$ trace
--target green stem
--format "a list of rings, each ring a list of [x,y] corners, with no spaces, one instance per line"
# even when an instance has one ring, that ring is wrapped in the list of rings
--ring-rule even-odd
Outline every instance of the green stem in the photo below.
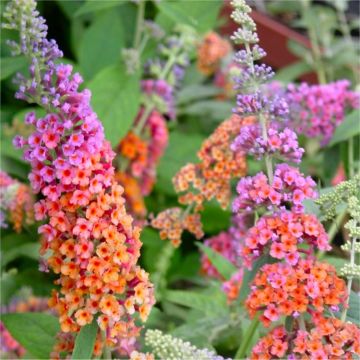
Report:
[[[301,330],[306,331],[306,327],[304,317],[303,313],[302,315],[301,313],[298,319],[299,321],[299,326]]]
[[[351,180],[354,176],[354,143],[353,138],[350,138],[348,141],[348,161],[349,177]]]
[[[106,360],[112,359],[111,350],[108,346],[104,345],[102,357],[104,359],[108,359]],[[102,335],[102,337],[105,344],[106,342],[106,335],[105,331],[101,331]]]
[[[348,308],[349,301],[350,297],[350,294],[352,286],[353,276],[350,276],[348,280],[347,287],[348,299],[347,297],[346,304],[344,304],[344,309],[341,318],[342,321],[345,321],[346,319]],[[355,248],[356,238],[354,237],[355,238],[351,238],[350,260],[350,266],[353,268],[355,264]]]
[[[346,208],[340,212],[331,225],[328,231],[328,241],[330,245],[332,241],[339,230],[340,227],[347,213],[347,208]],[[325,251],[322,251],[318,253],[318,258],[319,260],[323,258],[326,253]]]
[[[242,342],[238,350],[235,355],[234,360],[239,359],[244,359],[248,350],[249,347],[254,334],[260,322],[258,318],[258,316],[256,316],[252,321],[249,328],[247,330],[243,337]]]
[[[139,4],[138,5],[137,17],[136,24],[135,36],[134,39],[133,48],[136,49],[139,47],[140,43],[141,36],[143,29],[143,24],[145,8],[145,1],[147,0],[140,0]]]
[[[139,136],[143,129],[149,116],[154,109],[154,105],[152,104],[147,103],[139,120],[137,124],[134,128],[134,133]]]
[[[319,40],[316,31],[312,25],[310,25],[308,29],[309,36],[311,44],[311,48],[314,62],[315,63],[316,71],[319,83],[322,84],[326,84],[326,74],[324,65],[322,59],[322,54],[321,49],[319,44]],[[303,16],[305,15],[305,11],[308,10],[309,6],[309,2],[305,1],[302,1]]]

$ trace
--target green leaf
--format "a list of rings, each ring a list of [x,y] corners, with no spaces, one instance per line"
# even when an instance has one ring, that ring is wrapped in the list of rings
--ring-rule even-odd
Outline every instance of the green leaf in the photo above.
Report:
[[[177,97],[177,104],[179,105],[205,98],[213,97],[220,94],[223,91],[217,87],[209,85],[196,84],[192,84],[183,88],[178,92]]]
[[[71,19],[75,16],[77,11],[79,11],[80,8],[84,6],[83,4],[82,6],[82,1],[72,0],[73,1],[63,0],[56,0],[56,1],[66,16],[67,18]],[[94,2],[97,3],[99,2]]]
[[[202,101],[195,102],[187,106],[181,110],[181,114],[201,116],[201,117],[208,118],[216,120],[224,120],[231,116],[232,112],[233,106],[232,102],[228,101],[200,100]]]
[[[15,293],[18,288],[16,281],[17,270],[15,269],[11,269],[10,271],[2,273],[0,279],[1,302],[1,304],[7,304],[10,299],[14,293]]]
[[[202,212],[201,216],[203,224],[203,229],[206,234],[216,234],[225,229],[229,228],[230,224],[231,212],[228,210],[223,210],[217,202],[214,200],[209,202],[204,205],[204,209]]]
[[[179,290],[168,290],[164,292],[164,300],[165,300],[184,306],[194,309],[200,310],[206,314],[213,315],[217,313],[223,313],[226,308],[226,297],[224,293],[220,291],[217,286],[216,292],[212,291],[211,294],[207,293],[202,293],[186,290],[187,291]]]
[[[328,255],[324,256],[322,260],[334,266],[335,267],[337,272],[340,272],[341,268],[349,261],[345,259],[333,256],[326,256]]]
[[[3,314],[1,319],[10,333],[26,350],[39,359],[48,359],[54,344],[55,336],[60,330],[58,319],[54,316],[42,313],[10,313],[8,314]]]
[[[174,24],[178,24],[180,23],[190,25],[197,29],[201,33],[205,32],[213,28],[216,23],[218,15],[222,2],[218,0],[193,0],[189,1],[167,1],[155,2],[160,12],[160,14],[155,21],[162,26],[167,22],[162,18],[166,18]]]
[[[352,112],[347,116],[345,118],[343,122],[337,127],[333,136],[330,142],[329,146],[332,146],[342,141],[347,140],[352,137],[356,135],[360,134],[360,110],[358,109]]]
[[[208,344],[211,344],[209,340],[213,340],[217,335],[219,331],[225,329],[230,323],[230,318],[228,314],[219,315],[217,313],[216,315],[197,318],[182,325],[171,331],[171,334],[184,340],[191,341],[192,344],[196,346],[204,346],[208,347]]]
[[[103,10],[108,9],[122,5],[126,3],[124,0],[104,0],[100,1],[88,0],[75,12],[74,17],[80,16],[82,15],[100,11]]]
[[[234,265],[228,260],[220,254],[209,247],[199,242],[196,242],[197,246],[206,254],[211,262],[219,273],[226,279],[230,279],[231,275],[236,272],[237,269],[235,265]]]
[[[4,80],[23,68],[23,67],[27,65],[27,59],[23,56],[19,56],[15,57],[9,57],[1,58],[0,63],[1,65],[0,80]]]
[[[158,180],[156,186],[162,193],[166,193],[172,195],[174,192],[172,181],[173,176],[180,170],[180,168],[190,162],[196,162],[197,158],[196,154],[205,138],[199,134],[185,134],[178,131],[173,131],[170,135],[168,148],[161,160],[158,169]]]
[[[98,325],[96,320],[94,316],[92,323],[82,327],[80,331],[76,337],[74,349],[72,356],[72,359],[76,360],[79,359],[91,359],[93,352],[97,333],[98,329]]]
[[[354,323],[358,325],[360,325],[360,298],[358,294],[357,294],[353,291],[350,292],[349,304],[349,308],[347,312],[347,315],[346,320]]]
[[[304,74],[307,73],[312,70],[310,66],[305,62],[304,61],[300,61],[285,67],[277,72],[274,79],[280,81],[287,83],[294,81]]]
[[[121,57],[121,49],[123,45],[124,32],[118,11],[109,10],[97,17],[93,23],[83,32],[78,54],[79,62],[83,75],[86,80],[92,79],[99,71],[119,61]],[[92,3],[103,3],[98,1],[92,1]]]
[[[89,88],[93,94],[92,103],[94,109],[104,126],[106,138],[110,141],[113,146],[117,145],[125,134],[127,133],[135,118],[139,108],[140,99],[139,78],[139,74],[130,76],[126,73],[125,66],[122,64],[111,66],[106,68],[96,75],[89,85]]]
[[[28,257],[37,260],[39,257],[40,244],[38,243],[27,243],[20,246],[13,248],[10,250],[4,253],[2,257],[1,266],[5,267],[8,263],[18,258],[19,257]]]

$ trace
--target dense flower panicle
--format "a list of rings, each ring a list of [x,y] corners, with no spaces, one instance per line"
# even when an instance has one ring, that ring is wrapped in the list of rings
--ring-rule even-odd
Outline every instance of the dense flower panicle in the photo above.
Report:
[[[151,222],[152,227],[159,230],[161,239],[169,239],[175,247],[179,246],[181,242],[181,238],[182,232],[186,230],[193,234],[197,239],[202,238],[204,234],[202,228],[200,214],[196,213],[192,214],[182,210],[181,208],[176,207],[167,209],[159,213]]]
[[[216,32],[210,32],[206,34],[198,48],[197,53],[197,67],[200,73],[207,75],[211,75],[216,72],[219,67],[221,59],[225,57],[230,53],[231,49],[231,45],[226,39],[222,39]]]
[[[44,67],[29,68],[33,80],[39,76],[42,82],[24,90],[29,99],[43,105],[47,110],[47,115],[38,119],[33,112],[26,116],[25,122],[34,126],[35,130],[27,139],[18,136],[13,140],[16,147],[24,148],[24,159],[31,164],[30,182],[34,192],[41,194],[41,199],[35,205],[35,218],[46,222],[38,228],[42,238],[41,253],[44,257],[44,271],[48,265],[59,278],[55,281],[60,290],[54,290],[49,305],[58,312],[62,332],[59,336],[59,341],[52,356],[58,358],[64,343],[70,351],[71,338],[83,326],[92,322],[95,317],[99,325],[99,341],[95,346],[95,354],[104,345],[115,347],[121,339],[138,336],[140,329],[135,322],[138,318],[145,321],[154,302],[153,291],[146,272],[137,265],[141,244],[139,237],[140,229],[133,226],[131,216],[126,213],[123,188],[115,183],[113,163],[114,153],[104,137],[103,127],[90,105],[90,90],[77,91],[82,79],[79,74],[72,74],[72,66],[63,64],[57,65],[44,61]],[[36,30],[32,27],[36,21],[43,22],[40,18],[33,19],[35,3],[29,0],[10,1],[7,11],[16,20],[13,28],[21,30],[20,38],[25,37],[28,44]],[[21,49],[22,53],[29,56],[35,63],[41,56],[35,50]],[[46,31],[31,43],[33,48],[38,48],[46,35]],[[100,329],[106,334],[106,339],[100,340]]]
[[[348,296],[345,281],[336,276],[336,271],[334,267],[326,263],[322,263],[309,259],[300,259],[296,266],[285,263],[265,264],[256,275],[251,288],[251,291],[246,301],[246,306],[252,318],[259,311],[261,315],[260,319],[266,327],[272,322],[276,321],[282,316],[291,316],[296,317],[305,312],[324,312],[325,307],[329,307],[332,311],[339,311],[339,305],[344,304]]]
[[[237,261],[238,255],[238,242],[233,238],[229,232],[223,231],[217,235],[209,238],[204,241],[204,244],[216,252],[220,254],[228,260],[235,265]],[[214,266],[208,257],[204,252],[201,257],[201,273],[209,277],[220,279],[222,279],[221,275]]]
[[[173,181],[174,187],[177,193],[182,193],[179,197],[179,203],[188,206],[187,210],[183,211],[179,208],[169,209],[158,214],[152,221],[152,227],[160,229],[162,238],[168,238],[175,244],[179,244],[181,240],[181,234],[185,229],[194,234],[197,238],[201,238],[203,234],[202,226],[199,211],[203,210],[203,203],[215,198],[224,209],[229,205],[231,190],[231,179],[245,175],[247,169],[244,155],[231,151],[230,145],[234,138],[238,133],[241,127],[254,121],[252,118],[241,118],[234,114],[230,119],[224,121],[204,143],[198,153],[199,163],[194,164],[190,163],[186,165],[174,176]],[[194,213],[189,214],[192,209]],[[185,224],[181,223],[185,220]]]
[[[256,209],[262,207],[272,209],[283,208],[287,206],[294,212],[303,212],[303,199],[314,199],[317,194],[315,189],[316,184],[310,176],[305,177],[298,169],[284,163],[276,165],[273,182],[270,185],[266,175],[261,172],[254,176],[241,178],[237,186],[237,191],[238,195],[233,202],[233,212],[251,212]]]
[[[356,355],[360,355],[360,331],[358,327],[351,323],[345,323],[338,319],[334,318],[326,318],[318,316],[313,327],[309,330],[296,329],[290,333],[282,325],[275,328],[255,345],[250,356],[250,360],[290,359],[291,360],[314,359],[330,359],[339,360],[356,358]]]
[[[0,314],[11,313],[36,312],[40,312],[49,311],[48,303],[48,299],[31,296],[25,299],[12,299],[8,306],[2,306],[0,309]],[[25,355],[26,351],[12,336],[7,329],[4,324],[0,320],[0,355],[2,359],[20,359]]]
[[[272,258],[281,260],[284,259],[289,265],[296,265],[300,258],[301,253],[312,254],[315,249],[319,249],[323,251],[327,251],[331,249],[326,232],[323,226],[314,215],[299,213],[294,213],[287,211],[282,211],[275,214],[261,217],[257,222],[247,233],[244,239],[240,253],[245,265],[250,268],[254,260],[268,252]]]
[[[231,147],[233,151],[237,151],[254,156],[258,160],[262,159],[267,153],[278,158],[291,162],[300,163],[304,150],[303,148],[299,147],[297,136],[292,130],[286,128],[282,131],[277,130],[274,128],[268,128],[266,140],[261,134],[261,128],[260,124],[253,124],[248,126],[244,126],[241,130],[239,136],[237,136]]]
[[[289,106],[291,113],[289,120],[289,126],[293,128],[298,133],[303,134],[309,137],[315,137],[320,139],[322,145],[326,145],[332,137],[336,128],[345,119],[345,114],[348,109],[359,108],[359,95],[353,91],[349,90],[350,82],[346,80],[341,80],[328,84],[310,85],[303,83],[298,86],[291,84],[285,89],[285,98]]]
[[[176,174],[173,180],[175,190],[179,193],[186,192],[185,195],[181,195],[179,199],[180,203],[185,204],[195,203],[201,209],[202,203],[206,200],[216,199],[224,209],[229,205],[231,191],[230,184],[231,179],[243,176],[247,170],[245,158],[244,154],[237,154],[231,151],[230,145],[234,137],[240,131],[241,127],[254,121],[252,118],[241,118],[236,115],[232,115],[230,119],[224,121],[202,145],[198,153],[199,163],[186,165]],[[194,192],[191,191],[191,187]]]
[[[127,211],[134,216],[135,219],[143,219],[145,216],[147,211],[145,205],[144,200],[138,180],[125,172],[117,171],[115,174],[115,178],[118,183],[124,188],[124,195]]]
[[[155,360],[153,354],[149,353],[142,353],[138,351],[135,350],[131,352],[130,356],[130,360]]]
[[[7,173],[0,171],[0,227],[5,228],[8,226],[6,219],[12,224],[15,231],[20,233],[24,224],[28,225],[34,223],[34,198],[29,187],[10,177]]]

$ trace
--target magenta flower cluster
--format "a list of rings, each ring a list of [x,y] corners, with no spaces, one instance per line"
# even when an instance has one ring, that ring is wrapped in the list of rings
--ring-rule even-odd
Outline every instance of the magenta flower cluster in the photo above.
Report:
[[[302,203],[304,199],[311,199],[315,198],[317,194],[315,190],[316,183],[312,180],[310,176],[305,177],[298,169],[290,166],[287,164],[283,163],[276,166],[272,183],[270,184],[267,176],[262,172],[252,177],[247,177],[240,179],[236,189],[238,194],[233,203],[233,210],[235,213],[243,211],[248,212],[252,212],[258,208],[275,209],[289,207],[295,212],[300,212],[304,209]]]
[[[347,109],[359,108],[359,95],[349,89],[350,83],[346,79],[331,83],[316,85],[311,85],[304,83],[298,85],[290,84],[285,91],[285,97],[291,112],[288,125],[297,132],[313,138],[319,138],[322,145],[326,145],[332,137],[337,126],[343,122]]]
[[[294,131],[293,131],[286,127],[283,131],[278,131],[275,126],[274,128],[270,127],[267,131],[267,135],[266,140],[263,135],[262,137],[260,124],[256,123],[242,127],[241,132],[234,141],[231,147],[232,151],[237,151],[254,156],[255,158],[259,160],[263,158],[265,154],[270,154],[286,161],[300,163],[304,150],[303,148],[299,147],[297,136]]]

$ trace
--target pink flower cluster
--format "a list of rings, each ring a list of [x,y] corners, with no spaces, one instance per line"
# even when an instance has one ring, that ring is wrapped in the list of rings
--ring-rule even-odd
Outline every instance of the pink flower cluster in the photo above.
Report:
[[[236,212],[244,211],[251,212],[256,208],[263,207],[271,209],[282,208],[288,205],[295,212],[302,212],[303,208],[302,203],[304,199],[311,199],[316,198],[315,183],[310,176],[305,177],[298,169],[284,163],[276,165],[273,182],[270,185],[266,175],[262,172],[252,177],[247,177],[240,179],[236,189],[238,194],[233,203],[233,211]]]
[[[152,191],[156,177],[156,169],[160,160],[163,155],[166,148],[168,144],[168,131],[165,119],[161,114],[154,110],[150,115],[148,119],[144,130],[145,132],[145,138],[149,139],[147,144],[148,150],[148,154],[145,168],[144,169],[140,181],[141,190],[143,195],[148,195]]]
[[[267,138],[265,139],[261,134],[261,128],[260,124],[256,123],[250,125],[244,126],[239,134],[234,141],[231,147],[232,151],[237,151],[254,156],[258,160],[264,157],[265,154],[269,154],[278,158],[296,163],[300,163],[304,150],[303,148],[299,147],[297,136],[294,131],[287,128],[282,131],[280,131],[275,128],[270,127],[267,131]]]
[[[241,251],[241,255],[244,262],[245,266],[251,268],[253,261],[269,250],[270,256],[276,259],[284,259],[291,265],[296,265],[300,258],[300,253],[311,254],[316,247],[323,251],[330,250],[330,246],[328,243],[328,238],[324,228],[314,215],[300,213],[295,213],[284,210],[277,214],[265,216],[261,217],[256,224],[246,234]],[[309,246],[309,250],[304,247],[305,243]]]
[[[298,86],[291,84],[286,89],[285,97],[290,109],[291,116],[289,120],[289,126],[299,133],[312,137],[320,138],[322,145],[326,145],[331,139],[336,128],[344,120],[347,109],[359,108],[359,95],[349,89],[350,83],[346,80],[342,80],[331,83],[318,85],[310,85],[303,83]]]

